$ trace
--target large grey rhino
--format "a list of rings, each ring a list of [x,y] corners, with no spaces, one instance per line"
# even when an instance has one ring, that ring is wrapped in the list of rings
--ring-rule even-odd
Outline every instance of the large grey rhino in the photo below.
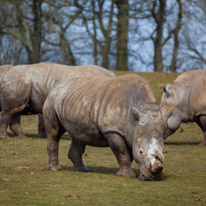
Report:
[[[204,135],[204,140],[199,144],[206,146],[206,70],[200,69],[198,70],[189,71],[183,73],[177,77],[173,84],[168,84],[164,89],[161,100],[161,109],[163,118],[166,123],[167,121],[167,127],[164,136],[166,138],[177,130],[182,122],[196,122],[201,128]]]
[[[47,145],[47,150],[49,158],[46,169],[57,170],[61,169],[58,162],[58,147],[61,136],[66,130],[71,135],[72,141],[68,156],[71,160],[74,166],[74,171],[88,171],[88,168],[83,165],[82,156],[85,150],[85,145],[100,147],[110,147],[116,157],[120,167],[116,174],[120,176],[131,177],[135,177],[135,173],[131,170],[131,163],[133,159],[138,163],[140,172],[139,180],[156,180],[161,179],[163,164],[163,139],[164,123],[161,118],[161,114],[151,87],[147,81],[139,76],[134,74],[128,74],[122,76],[113,78],[92,76],[88,77],[74,77],[59,85],[51,91],[47,98],[43,108],[43,115],[48,138]]]
[[[53,88],[62,81],[70,77],[79,75],[83,76],[87,76],[92,74],[111,77],[115,76],[113,72],[107,70],[101,67],[93,65],[75,66],[69,66],[52,63],[38,63],[40,64],[26,65],[21,65],[13,67],[12,70],[8,71],[3,79],[1,83],[1,104],[2,110],[0,118],[0,139],[8,138],[7,132],[7,128],[10,123],[11,125],[12,131],[16,134],[18,138],[25,138],[25,136],[22,132],[19,122],[20,117],[20,113],[26,109],[29,109],[31,113],[36,114],[42,113],[43,105],[49,92]]]
[[[44,124],[42,114],[38,114],[39,121],[38,124],[38,137],[45,137],[46,134],[45,133]],[[0,68],[0,86],[2,81],[2,80],[8,71],[13,67],[15,66],[12,65],[1,65]],[[24,110],[22,113],[28,115],[26,114],[30,114],[30,111]],[[10,130],[12,131],[15,124],[11,123],[10,126]],[[0,91],[0,111],[1,109],[1,89]],[[16,124],[20,125],[20,118],[18,124],[16,121]],[[14,119],[15,121],[17,120],[15,119]],[[10,121],[13,122],[13,120]]]

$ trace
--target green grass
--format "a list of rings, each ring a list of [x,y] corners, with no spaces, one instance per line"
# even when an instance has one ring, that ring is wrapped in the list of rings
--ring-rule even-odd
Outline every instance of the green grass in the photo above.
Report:
[[[163,174],[163,180],[156,182],[142,182],[137,179],[124,178],[115,176],[118,166],[116,159],[109,148],[101,148],[87,147],[86,152],[83,158],[85,165],[89,167],[90,173],[83,173],[73,172],[71,161],[67,159],[68,150],[71,142],[67,134],[60,142],[59,160],[62,167],[61,171],[56,172],[44,170],[44,166],[47,162],[46,143],[46,139],[36,138],[37,130],[37,116],[23,116],[22,121],[23,131],[29,138],[24,140],[8,139],[0,142],[0,205],[16,206],[25,205],[46,205],[50,206],[67,205],[75,205],[79,206],[84,205],[115,205],[122,206],[127,205],[131,206],[144,205],[172,205],[179,206],[206,205],[206,148],[197,146],[202,139],[201,130],[194,124],[182,124],[180,129],[172,136],[167,139],[165,143],[166,152]],[[177,75],[173,74],[149,73],[140,73],[140,75],[147,79],[151,84],[159,101],[163,86],[172,82]],[[132,166],[138,176],[137,165],[134,162]]]

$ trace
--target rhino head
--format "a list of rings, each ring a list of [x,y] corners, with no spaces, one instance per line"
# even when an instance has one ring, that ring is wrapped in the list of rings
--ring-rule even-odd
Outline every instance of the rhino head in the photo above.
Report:
[[[164,122],[162,120],[160,111],[155,112],[155,115],[149,111],[145,113],[139,111],[137,108],[133,107],[132,109],[136,122],[134,130],[132,146],[133,156],[134,160],[138,163],[140,173],[139,180],[161,180],[164,159],[163,150],[163,134],[165,126]]]
[[[164,134],[164,139],[173,134],[179,127],[181,123],[184,118],[183,111],[185,109],[183,105],[183,103],[185,96],[185,92],[184,88],[179,86],[175,85],[168,84],[164,89],[164,91],[161,98],[161,103],[160,108],[162,115],[162,117],[166,124],[167,125]]]

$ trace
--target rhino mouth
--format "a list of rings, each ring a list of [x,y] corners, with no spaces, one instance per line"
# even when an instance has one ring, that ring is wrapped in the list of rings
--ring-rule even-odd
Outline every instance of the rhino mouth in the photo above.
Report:
[[[151,175],[153,174],[148,175],[140,174],[139,176],[139,180],[142,181],[161,181],[162,179],[162,173],[161,173],[157,175]]]
[[[144,181],[158,181],[162,180],[162,176],[163,166],[162,162],[158,161],[157,163],[157,160],[153,166],[150,162],[149,168],[146,168],[140,172],[139,179],[139,180]]]

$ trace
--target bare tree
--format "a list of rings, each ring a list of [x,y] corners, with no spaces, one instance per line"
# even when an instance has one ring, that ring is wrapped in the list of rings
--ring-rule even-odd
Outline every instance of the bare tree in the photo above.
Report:
[[[128,70],[128,40],[129,22],[129,4],[128,0],[116,0],[116,4],[118,9],[117,20],[117,34],[116,49],[117,51],[116,70]]]
[[[41,34],[42,26],[41,28],[42,23],[41,21],[42,17],[41,13],[42,7],[41,9],[42,0],[32,0],[24,2],[18,1],[11,1],[13,0],[6,2],[5,4],[13,9],[12,14],[16,14],[10,16],[11,23],[9,23],[1,29],[1,33],[4,35],[10,35],[14,38],[18,40],[20,45],[23,45],[27,53],[28,61],[29,63],[33,63],[40,62],[41,44],[41,39],[42,32]]]
[[[71,41],[68,37],[69,30],[70,30],[72,25],[79,16],[80,12],[78,11],[71,12],[71,8],[73,7],[73,3],[70,1],[63,0],[59,1],[54,0],[52,1],[45,1],[48,5],[48,10],[47,8],[44,12],[44,16],[46,21],[46,31],[47,35],[45,35],[44,41],[48,44],[52,46],[54,48],[59,48],[62,55],[61,60],[57,61],[57,62],[66,64],[71,65],[76,65],[76,60],[74,56],[73,52],[71,48]],[[55,36],[55,40],[52,40],[54,39],[49,37],[54,36]]]
[[[154,43],[154,71],[164,72],[163,71],[163,65],[162,61],[163,61],[162,51],[163,43],[162,45],[163,37],[163,29],[165,21],[165,17],[166,13],[165,14],[166,4],[166,0],[154,0],[152,3],[151,13],[156,25],[155,34],[156,35],[152,36],[152,39]]]
[[[206,42],[205,37],[206,29],[205,25],[206,23],[206,1],[202,0],[198,1],[192,0],[188,2],[186,3],[188,4],[184,4],[184,13],[185,17],[183,30],[182,33],[182,48],[183,58],[187,61],[184,61],[184,70],[189,69],[202,68],[206,67],[206,56],[205,52],[206,48]]]
[[[176,72],[177,68],[178,68],[177,65],[177,61],[179,45],[179,35],[181,27],[182,21],[183,9],[183,5],[181,1],[182,0],[177,0],[178,6],[178,10],[176,26],[173,31],[174,35],[174,43],[172,57],[170,68],[171,73],[172,72]]]

